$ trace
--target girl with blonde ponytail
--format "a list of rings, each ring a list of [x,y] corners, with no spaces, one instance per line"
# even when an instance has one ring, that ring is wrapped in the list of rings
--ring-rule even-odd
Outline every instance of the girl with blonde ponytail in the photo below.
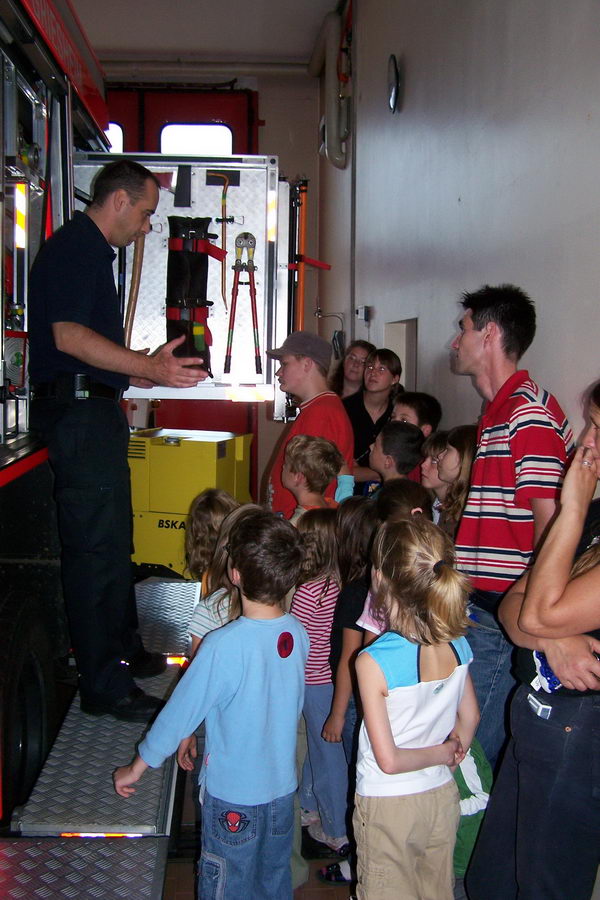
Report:
[[[373,612],[383,632],[357,659],[356,668],[364,715],[359,739],[354,826],[358,856],[358,900],[385,900],[401,896],[453,900],[453,852],[460,813],[458,792],[450,769],[461,762],[470,744],[480,716],[468,669],[473,656],[466,640],[468,582],[454,567],[454,551],[449,537],[425,518],[418,516],[381,526],[374,541],[372,570]]]

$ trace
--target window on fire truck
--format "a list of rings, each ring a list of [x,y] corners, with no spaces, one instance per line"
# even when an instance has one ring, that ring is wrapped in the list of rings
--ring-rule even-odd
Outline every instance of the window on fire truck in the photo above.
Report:
[[[233,138],[231,129],[227,126],[219,124],[168,124],[162,128],[160,138],[161,153],[171,155],[214,156],[219,157],[232,155]]]
[[[110,121],[108,129],[104,132],[110,142],[111,146],[110,152],[115,153],[122,153],[123,151],[124,134],[122,126]]]

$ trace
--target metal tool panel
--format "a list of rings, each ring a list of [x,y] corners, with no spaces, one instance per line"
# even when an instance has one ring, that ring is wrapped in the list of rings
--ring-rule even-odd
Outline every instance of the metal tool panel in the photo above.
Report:
[[[148,651],[166,653],[171,655],[188,656],[190,648],[190,638],[188,627],[194,608],[199,599],[201,586],[198,582],[184,581],[180,579],[161,579],[152,577],[136,584],[136,595],[140,632],[144,646]]]
[[[265,349],[273,344],[275,331],[285,331],[287,316],[287,284],[276,277],[277,249],[277,229],[270,222],[277,223],[278,185],[278,162],[276,157],[244,157],[209,161],[196,158],[170,160],[163,156],[132,154],[131,158],[143,163],[160,176],[173,172],[172,188],[161,190],[152,230],[145,240],[143,267],[131,345],[135,349],[158,346],[166,340],[165,306],[169,231],[168,216],[211,217],[210,232],[218,236],[212,243],[221,247],[221,225],[214,220],[221,216],[222,184],[206,184],[208,170],[239,173],[239,186],[229,186],[227,194],[227,215],[235,220],[228,224],[226,241],[227,303],[230,307],[235,257],[235,238],[242,232],[252,232],[257,242],[255,254],[258,327],[264,374],[266,370]],[[224,375],[224,366],[229,314],[221,295],[221,267],[218,261],[209,259],[207,298],[213,302],[208,321],[213,337],[211,364],[214,377],[185,395],[210,398],[221,385],[262,385],[267,383],[266,376],[255,372],[252,320],[248,285],[240,284],[233,347],[231,374]],[[104,163],[93,154],[79,154],[76,159],[75,178],[78,189],[87,192],[95,174]],[[189,165],[192,169],[190,207],[175,207],[174,185],[179,165]],[[129,289],[133,257],[133,246],[127,249],[126,294]],[[143,396],[172,396],[172,389],[156,387]],[[286,223],[283,215],[280,224]]]
[[[206,171],[211,168],[192,165],[192,205],[188,208],[175,207],[173,193],[162,190],[156,213],[156,227],[146,240],[138,304],[132,339],[132,347],[155,347],[166,340],[165,303],[169,229],[168,216],[212,216],[210,232],[219,236],[214,242],[219,247],[221,226],[213,221],[220,213],[222,186],[206,186]],[[256,284],[261,351],[264,356],[264,316],[266,275],[265,266],[267,198],[267,173],[265,168],[245,168],[240,170],[240,186],[229,188],[227,198],[227,213],[236,220],[227,226],[227,304],[229,308],[233,281],[232,267],[235,261],[235,239],[240,232],[251,231],[257,238],[255,261],[257,267]],[[223,376],[228,320],[229,315],[221,296],[221,265],[211,258],[208,268],[207,298],[213,302],[208,321],[214,342],[211,348],[211,364],[215,382],[229,382],[263,383],[264,377],[255,373],[248,285],[241,286],[238,300],[231,375]],[[128,279],[131,269],[132,251],[128,251]]]
[[[0,841],[0,896],[5,900],[53,900],[57,898],[71,898],[77,900],[161,900],[168,845],[168,838],[131,839],[47,839],[34,840],[21,838]]]
[[[169,833],[175,785],[176,763],[174,756],[158,769],[148,769],[139,790],[126,800],[115,794],[112,782],[112,773],[115,767],[130,762],[136,747],[147,728],[145,724],[118,721],[109,716],[96,717],[81,713],[78,694],[73,702],[38,781],[26,805],[16,816],[13,826],[23,834],[31,836],[46,835],[102,833],[163,835]],[[169,666],[165,674],[139,683],[149,694],[165,697],[174,689],[180,667]]]

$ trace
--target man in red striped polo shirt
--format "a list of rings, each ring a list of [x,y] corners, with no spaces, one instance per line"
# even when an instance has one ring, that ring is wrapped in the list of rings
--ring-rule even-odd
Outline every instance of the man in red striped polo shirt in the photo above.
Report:
[[[486,402],[479,425],[477,453],[473,464],[470,491],[456,537],[457,567],[470,577],[473,587],[471,617],[476,623],[468,635],[475,657],[471,670],[481,710],[478,737],[493,766],[505,740],[505,704],[514,682],[509,670],[512,647],[499,627],[495,613],[501,597],[529,566],[536,546],[540,542],[555,511],[566,461],[573,445],[572,431],[556,399],[532,380],[526,370],[518,369],[518,361],[534,339],[536,323],[535,305],[521,289],[511,285],[485,286],[477,291],[463,294],[460,332],[452,343],[454,354],[453,369],[458,374],[474,376],[475,386]]]

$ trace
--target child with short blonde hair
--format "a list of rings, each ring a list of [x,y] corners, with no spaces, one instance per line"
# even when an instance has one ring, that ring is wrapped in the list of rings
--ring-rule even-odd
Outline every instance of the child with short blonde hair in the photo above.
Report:
[[[282,483],[294,496],[297,502],[297,506],[290,520],[295,524],[304,511],[315,508],[335,508],[337,503],[324,495],[326,488],[339,473],[344,463],[343,457],[335,445],[327,439],[310,435],[297,435],[292,437],[286,446],[282,474]]]

